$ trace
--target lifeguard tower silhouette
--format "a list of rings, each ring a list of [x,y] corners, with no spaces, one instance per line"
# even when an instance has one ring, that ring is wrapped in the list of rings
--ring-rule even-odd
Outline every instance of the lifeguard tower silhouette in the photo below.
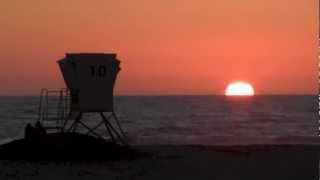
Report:
[[[116,54],[94,53],[73,53],[71,54],[66,54],[65,58],[58,61],[59,66],[63,76],[67,89],[63,89],[58,91],[53,91],[42,88],[39,109],[39,116],[38,120],[47,131],[52,130],[57,130],[61,132],[76,132],[80,125],[86,132],[86,133],[102,139],[106,139],[103,135],[95,130],[104,126],[112,141],[127,144],[124,133],[119,122],[113,107],[113,92],[117,75],[120,70],[120,61],[116,58]],[[85,120],[82,118],[85,113],[97,113],[101,116],[102,120],[93,127],[88,125],[89,120]],[[52,103],[57,107],[53,112],[50,107]],[[108,116],[107,116],[103,113],[108,113]],[[113,118],[113,123],[110,122]],[[56,113],[53,118],[52,115]]]

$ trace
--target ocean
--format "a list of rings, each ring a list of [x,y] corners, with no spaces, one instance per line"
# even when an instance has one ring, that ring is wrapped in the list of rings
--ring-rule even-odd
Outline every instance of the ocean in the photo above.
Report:
[[[251,142],[267,143],[269,139],[309,137],[317,136],[318,126],[318,96],[265,96],[243,97],[209,96],[117,96],[115,99],[115,111],[130,142],[134,144],[194,144],[237,143],[241,142],[250,144]],[[6,97],[0,97],[0,140],[14,139],[23,137],[24,133],[24,128],[27,123],[35,123],[37,116],[39,97],[34,96]],[[89,114],[84,116],[83,120],[93,127],[100,120],[99,116]]]

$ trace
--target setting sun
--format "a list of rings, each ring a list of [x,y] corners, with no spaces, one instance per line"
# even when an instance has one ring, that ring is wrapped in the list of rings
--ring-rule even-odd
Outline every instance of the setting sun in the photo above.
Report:
[[[228,96],[252,96],[254,95],[254,91],[253,87],[249,84],[244,82],[238,81],[240,82],[236,82],[229,84],[227,88],[226,87],[225,95]]]

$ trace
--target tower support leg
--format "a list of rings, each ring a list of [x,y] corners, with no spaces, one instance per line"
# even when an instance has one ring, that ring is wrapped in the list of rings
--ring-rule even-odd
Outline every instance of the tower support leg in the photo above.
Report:
[[[102,113],[104,112],[100,112],[101,117],[102,117],[104,122],[107,127],[110,127],[110,131],[112,131],[110,134],[113,132],[115,133],[115,134],[122,144],[127,145],[126,141],[123,139],[123,138],[112,125],[109,121],[108,118],[106,118],[104,114]],[[109,116],[109,120],[111,117],[114,117],[114,114],[111,114],[111,116]]]
[[[88,131],[84,134],[90,135],[88,134],[91,134],[101,139],[105,139],[95,131],[97,129],[104,124],[105,127],[113,142],[116,143],[117,141],[121,141],[119,142],[124,145],[128,145],[128,144],[125,139],[125,135],[122,129],[117,117],[115,113],[113,112],[107,117],[105,116],[103,112],[99,112],[100,116],[102,117],[102,121],[98,123],[98,124],[91,128],[81,121],[83,113],[84,112],[79,112],[76,117],[75,119],[70,126],[71,127],[67,127],[68,122],[64,122],[63,132],[74,132],[76,131],[79,124],[83,126]],[[117,128],[116,128],[108,121],[112,118],[114,118],[116,123]],[[69,116],[69,118],[65,120],[67,121],[71,120]]]

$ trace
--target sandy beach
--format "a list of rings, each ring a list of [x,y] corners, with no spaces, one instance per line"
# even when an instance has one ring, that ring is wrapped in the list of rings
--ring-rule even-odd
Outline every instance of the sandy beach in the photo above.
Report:
[[[138,158],[127,160],[117,160],[107,161],[103,160],[61,161],[33,161],[11,160],[4,160],[0,161],[0,179],[104,179],[188,179],[233,180],[237,179],[242,180],[299,180],[303,179],[307,180],[317,179],[319,168],[319,154],[320,146],[316,145],[267,145],[245,146],[192,146],[155,145],[151,146],[133,146],[134,149],[144,153],[144,155]]]

